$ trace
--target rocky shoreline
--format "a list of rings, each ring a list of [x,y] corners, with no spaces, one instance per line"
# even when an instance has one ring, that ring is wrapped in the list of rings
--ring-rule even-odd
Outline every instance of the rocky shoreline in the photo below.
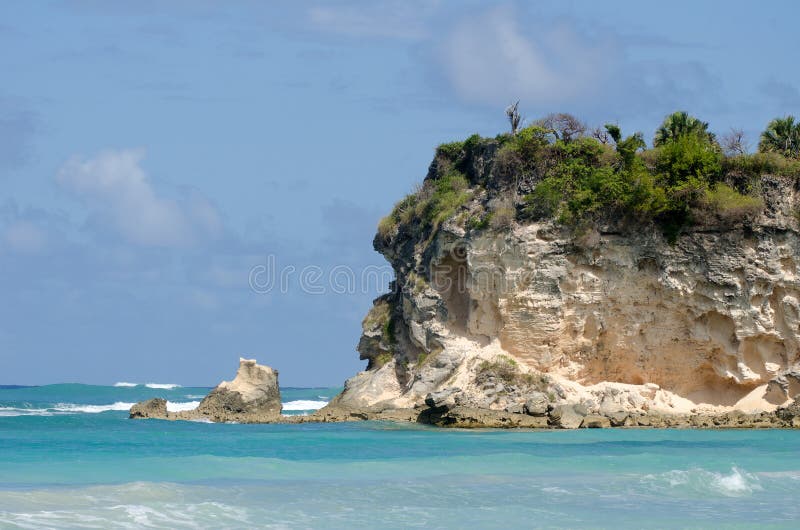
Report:
[[[456,402],[457,388],[428,394],[424,404],[406,408],[376,405],[361,407],[352,407],[341,404],[338,397],[321,409],[309,415],[281,416],[280,390],[278,384],[278,372],[267,366],[257,364],[255,360],[240,359],[240,365],[235,379],[230,382],[223,382],[212,390],[193,411],[168,412],[166,399],[155,398],[138,403],[130,409],[130,418],[243,423],[274,423],[287,424],[362,421],[388,421],[417,423],[450,428],[518,428],[541,429],[614,428],[698,428],[723,429],[800,428],[800,396],[787,406],[777,408],[774,412],[767,411],[748,413],[742,411],[683,413],[672,413],[654,410],[633,412],[629,411],[597,412],[580,403],[551,404],[544,393],[532,393],[524,403],[500,410],[461,405]]]

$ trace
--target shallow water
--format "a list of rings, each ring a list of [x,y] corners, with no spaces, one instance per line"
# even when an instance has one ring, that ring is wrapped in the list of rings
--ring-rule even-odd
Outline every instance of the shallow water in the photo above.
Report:
[[[588,430],[572,431],[534,431],[448,430],[380,422],[289,425],[248,425],[128,420],[123,405],[156,395],[183,405],[200,399],[209,389],[55,385],[42,387],[0,390],[0,528],[198,528],[362,528],[387,527],[462,528],[466,527],[629,528],[796,528],[800,512],[800,431]],[[282,389],[284,401],[294,408],[319,406],[339,389]]]

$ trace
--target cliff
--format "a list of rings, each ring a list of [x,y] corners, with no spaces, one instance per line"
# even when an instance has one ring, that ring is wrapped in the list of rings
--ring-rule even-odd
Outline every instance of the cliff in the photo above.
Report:
[[[364,322],[358,349],[368,368],[350,379],[331,407],[343,409],[398,409],[428,406],[480,411],[528,412],[539,407],[560,422],[562,405],[577,409],[581,417],[648,414],[721,414],[736,410],[754,413],[788,405],[800,390],[800,279],[798,275],[798,186],[795,178],[762,173],[747,176],[725,164],[707,190],[733,189],[740,207],[711,207],[711,190],[687,206],[677,231],[665,214],[639,217],[600,207],[589,219],[565,221],[565,214],[536,214],[548,169],[540,164],[516,161],[510,169],[503,141],[472,139],[452,149],[439,149],[421,189],[401,202],[381,226],[373,244],[392,266],[397,276],[390,292],[376,299]],[[642,164],[655,166],[644,152],[636,154]],[[602,145],[601,156],[623,156]]]

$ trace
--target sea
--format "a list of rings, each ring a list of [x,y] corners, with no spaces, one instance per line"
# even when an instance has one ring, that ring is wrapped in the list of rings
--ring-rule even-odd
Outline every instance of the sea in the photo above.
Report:
[[[127,411],[133,402],[152,397],[166,397],[172,410],[195,407],[209,389],[121,382],[111,386],[65,384],[30,387],[0,387],[0,528],[167,528],[171,529],[210,528],[613,528],[800,528],[800,430],[675,430],[645,429],[571,430],[454,430],[388,422],[276,425],[221,424],[128,419]],[[284,414],[306,414],[326,404],[340,388],[283,388]]]

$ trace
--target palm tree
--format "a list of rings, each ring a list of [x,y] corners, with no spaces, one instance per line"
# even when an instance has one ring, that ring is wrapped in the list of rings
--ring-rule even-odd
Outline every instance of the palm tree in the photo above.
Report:
[[[796,158],[800,157],[800,123],[795,123],[795,118],[790,115],[783,118],[776,118],[769,122],[765,131],[761,133],[761,138],[759,144],[759,151],[764,152],[776,152],[788,157]]]
[[[714,135],[708,131],[709,124],[700,120],[684,111],[679,111],[667,116],[662,124],[657,130],[655,134],[653,145],[657,147],[684,135],[691,134],[696,134],[706,138],[710,141],[714,141]]]

